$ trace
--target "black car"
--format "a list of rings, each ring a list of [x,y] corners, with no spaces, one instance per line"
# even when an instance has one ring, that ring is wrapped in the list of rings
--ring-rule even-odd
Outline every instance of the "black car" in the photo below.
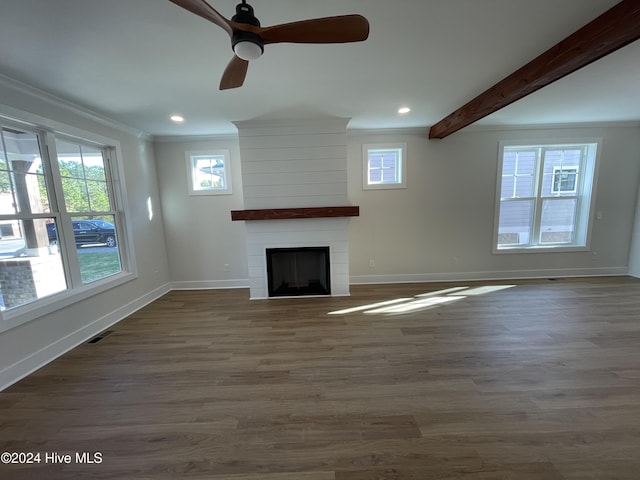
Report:
[[[73,220],[72,222],[75,240],[76,245],[97,244],[102,244],[114,248],[117,244],[114,224],[101,220]],[[54,222],[47,224],[47,231],[50,243],[57,243],[57,237],[56,228]]]

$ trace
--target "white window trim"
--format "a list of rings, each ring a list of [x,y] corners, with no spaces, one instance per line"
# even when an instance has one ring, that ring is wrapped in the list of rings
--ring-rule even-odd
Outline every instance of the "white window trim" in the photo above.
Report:
[[[62,137],[75,137],[87,143],[93,143],[98,146],[107,146],[111,153],[112,186],[116,208],[119,212],[117,229],[120,250],[122,271],[118,273],[96,281],[41,298],[10,310],[0,311],[0,333],[11,329],[91,297],[138,278],[133,244],[133,236],[129,221],[127,192],[124,186],[124,167],[121,146],[119,141],[65,124],[61,122],[18,110],[4,105],[0,105],[0,117],[4,125],[36,131],[44,135],[56,134]]]
[[[229,195],[233,193],[232,188],[232,176],[230,155],[230,151],[226,149],[218,149],[214,150],[209,150],[185,151],[185,157],[187,172],[187,181],[188,193],[192,196]],[[194,180],[193,157],[197,156],[223,156],[224,160],[224,171],[226,187],[224,188],[210,188],[199,190],[194,189],[193,184]]]
[[[397,189],[402,189],[407,188],[407,143],[382,143],[380,144],[363,144],[362,150],[363,168],[363,190],[374,190]],[[400,171],[400,181],[396,183],[369,183],[369,150],[401,150],[400,163],[399,167]]]
[[[550,253],[554,252],[563,253],[590,251],[591,235],[595,216],[597,184],[603,141],[602,137],[589,137],[587,138],[571,138],[520,140],[514,141],[503,141],[499,142],[494,216],[494,229],[492,247],[492,254]],[[587,217],[580,220],[585,223],[584,240],[581,245],[543,245],[519,246],[498,248],[499,220],[501,201],[501,188],[504,152],[505,147],[548,146],[555,146],[584,145],[587,144],[596,144],[596,152],[593,160],[594,164],[592,173],[588,169],[583,169],[582,182],[591,181],[591,189],[588,196],[582,195],[582,202],[581,211],[576,215],[589,215]]]

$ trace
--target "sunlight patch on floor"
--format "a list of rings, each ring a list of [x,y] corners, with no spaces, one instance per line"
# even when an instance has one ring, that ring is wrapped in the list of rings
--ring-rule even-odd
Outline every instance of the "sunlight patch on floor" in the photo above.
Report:
[[[334,311],[327,313],[330,315],[343,315],[351,313],[360,312],[370,315],[382,314],[383,315],[396,315],[434,308],[449,304],[465,298],[493,293],[502,290],[515,287],[517,285],[489,285],[480,287],[470,288],[465,286],[461,287],[455,287],[416,295],[412,298],[401,298]]]

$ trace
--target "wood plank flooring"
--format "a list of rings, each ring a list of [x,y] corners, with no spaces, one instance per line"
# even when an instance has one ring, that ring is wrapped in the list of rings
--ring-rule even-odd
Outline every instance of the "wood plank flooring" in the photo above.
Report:
[[[352,297],[248,301],[248,290],[173,291],[113,327],[114,333],[97,343],[80,346],[0,394],[0,452],[41,452],[40,464],[0,466],[0,479],[78,479],[375,480],[477,479],[482,480],[640,479],[640,280],[624,277],[511,282],[514,287],[484,291],[485,283],[412,284],[352,286]],[[388,306],[393,311],[370,313],[383,307],[336,314],[331,312],[398,299],[408,299]],[[75,452],[102,453],[100,464],[78,464]],[[44,462],[46,453],[72,454],[72,464]]]

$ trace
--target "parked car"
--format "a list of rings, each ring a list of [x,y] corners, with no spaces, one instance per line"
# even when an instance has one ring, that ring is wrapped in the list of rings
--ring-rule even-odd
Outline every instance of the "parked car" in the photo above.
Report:
[[[72,222],[75,240],[76,245],[97,244],[102,244],[109,247],[115,247],[117,243],[114,224],[101,220],[73,220]],[[54,222],[47,225],[47,231],[50,243],[57,243],[57,234]]]

